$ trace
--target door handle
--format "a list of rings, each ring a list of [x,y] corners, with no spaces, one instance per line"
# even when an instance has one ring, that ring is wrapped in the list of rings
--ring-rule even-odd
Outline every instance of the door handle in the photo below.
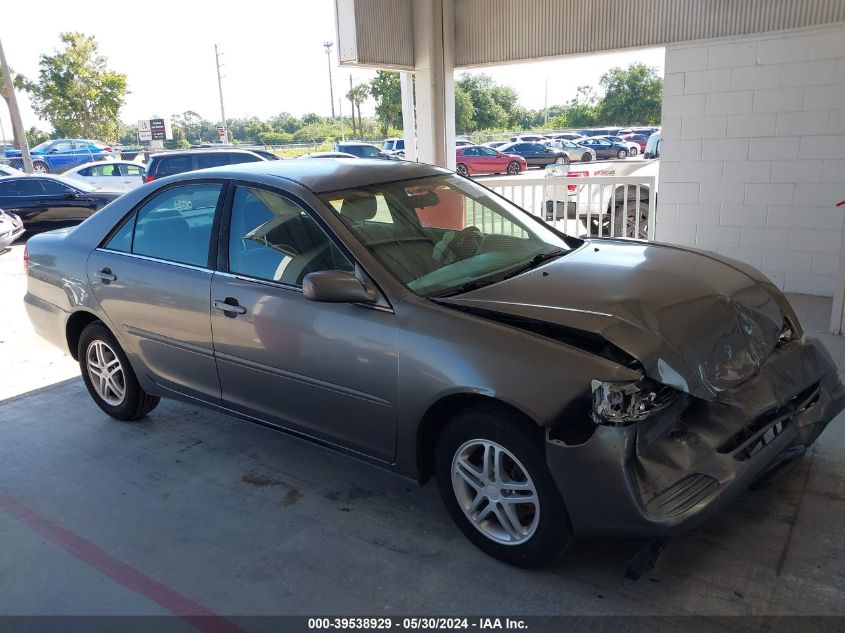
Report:
[[[212,304],[214,308],[223,311],[229,318],[234,318],[239,314],[245,314],[247,311],[245,307],[240,306],[236,298],[228,297],[224,300],[213,300]]]
[[[97,277],[105,283],[109,283],[116,280],[118,278],[111,272],[110,268],[104,268],[94,274]]]

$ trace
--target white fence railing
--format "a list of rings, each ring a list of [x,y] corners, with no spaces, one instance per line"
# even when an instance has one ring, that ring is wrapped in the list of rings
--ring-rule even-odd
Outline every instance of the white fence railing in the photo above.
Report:
[[[653,239],[656,208],[656,176],[613,176],[567,177],[557,176],[546,178],[505,177],[479,179],[479,183],[495,191],[532,214],[539,216],[570,235],[581,236],[626,237],[643,240]]]

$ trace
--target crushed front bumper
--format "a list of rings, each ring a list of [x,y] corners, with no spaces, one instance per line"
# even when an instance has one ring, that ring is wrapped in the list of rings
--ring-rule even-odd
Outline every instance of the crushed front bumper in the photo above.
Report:
[[[827,424],[845,408],[845,389],[839,379],[834,361],[818,341],[809,340],[778,347],[755,376],[711,402],[688,397],[684,403],[643,423],[626,427],[597,426],[590,439],[575,446],[556,440],[546,441],[547,463],[565,501],[573,529],[577,535],[660,536],[682,531],[701,523],[734,500],[738,494],[780,466],[797,457],[816,440]]]

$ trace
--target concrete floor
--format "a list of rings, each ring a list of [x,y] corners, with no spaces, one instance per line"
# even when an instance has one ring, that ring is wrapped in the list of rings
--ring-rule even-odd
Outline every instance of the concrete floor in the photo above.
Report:
[[[0,614],[218,614],[235,615],[306,614],[569,614],[845,615],[845,424],[832,425],[801,464],[775,488],[744,495],[736,504],[704,526],[672,541],[652,573],[635,582],[623,579],[624,568],[638,543],[625,540],[580,540],[551,568],[533,572],[510,568],[479,553],[452,525],[432,485],[421,487],[353,459],[264,428],[184,404],[164,401],[147,420],[124,424],[108,418],[93,404],[80,380],[70,380],[32,393],[5,398],[0,404]],[[71,360],[36,344],[25,321],[10,324],[21,340],[0,344],[4,379],[23,391],[66,377],[74,367]],[[792,296],[807,329],[824,330],[830,307],[829,299]],[[4,297],[21,295],[22,278],[12,260],[20,251],[0,256],[0,291]],[[825,342],[842,364],[845,340],[825,335]],[[14,299],[6,314],[19,317]]]

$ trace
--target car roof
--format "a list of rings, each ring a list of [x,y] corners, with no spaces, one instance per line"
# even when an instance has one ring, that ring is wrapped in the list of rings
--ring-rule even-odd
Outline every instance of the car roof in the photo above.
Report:
[[[67,170],[68,171],[64,173],[75,172],[88,167],[99,165],[119,164],[124,165],[133,165],[141,167],[145,167],[145,163],[132,160],[118,159],[120,160],[107,160],[93,161],[82,164]]]
[[[170,156],[192,155],[201,154],[228,153],[235,153],[248,154],[260,156],[251,151],[232,147],[233,148],[199,148],[161,152],[151,155],[149,159]]]
[[[427,164],[407,161],[389,161],[377,159],[364,159],[350,160],[346,158],[304,158],[306,159],[255,162],[223,166],[188,172],[168,177],[174,181],[206,178],[211,174],[228,178],[246,178],[260,176],[276,177],[297,183],[316,193],[320,193],[373,185],[388,182],[421,178],[437,175],[451,175],[450,171]]]

